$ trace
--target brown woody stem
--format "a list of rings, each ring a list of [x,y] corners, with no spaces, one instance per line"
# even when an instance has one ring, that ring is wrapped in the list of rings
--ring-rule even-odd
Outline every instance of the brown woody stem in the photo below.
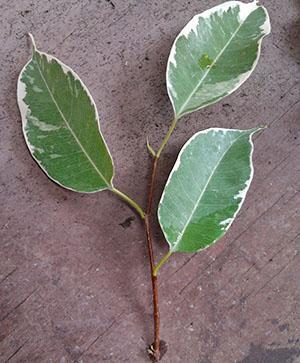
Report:
[[[140,206],[132,199],[127,195],[113,186],[110,190],[113,192],[134,208],[144,222],[145,226],[149,259],[151,272],[153,303],[154,333],[154,341],[151,347],[151,359],[156,362],[160,360],[160,320],[158,300],[158,288],[157,273],[159,268],[163,265],[170,255],[170,252],[155,266],[151,231],[150,224],[151,215],[153,202],[158,160],[176,125],[177,121],[175,118],[171,124],[156,154],[147,140],[147,147],[153,159],[152,169],[149,187],[146,212],[144,212]]]
[[[154,263],[152,243],[152,238],[150,228],[149,217],[146,213],[146,216],[144,220],[145,224],[147,239],[148,251],[150,263],[151,273],[152,288],[153,302],[153,307],[154,329],[154,336],[153,351],[153,355],[154,361],[159,361],[160,357],[160,320],[158,304],[158,293],[157,276],[154,275],[154,270],[155,268]]]
[[[158,268],[156,268],[154,261],[152,238],[150,226],[150,221],[151,217],[154,194],[156,178],[157,170],[157,166],[159,158],[171,135],[176,125],[177,121],[178,120],[174,119],[171,124],[169,129],[160,146],[156,154],[152,151],[151,153],[153,160],[151,176],[150,180],[148,196],[146,212],[144,220],[145,224],[147,240],[149,258],[151,271],[152,291],[153,295],[153,307],[154,329],[153,357],[156,362],[160,360],[160,320],[158,300],[158,287],[157,274]],[[150,151],[153,149],[151,147]]]
[[[154,272],[155,268],[153,250],[152,238],[150,226],[151,210],[152,210],[153,198],[155,182],[157,166],[158,158],[153,156],[153,162],[150,182],[148,196],[147,206],[145,219],[144,219],[146,231],[148,251],[151,271],[152,290],[153,296],[153,308],[154,328],[154,332],[153,355],[154,361],[158,361],[160,358],[160,322],[158,302],[158,290],[157,277]]]

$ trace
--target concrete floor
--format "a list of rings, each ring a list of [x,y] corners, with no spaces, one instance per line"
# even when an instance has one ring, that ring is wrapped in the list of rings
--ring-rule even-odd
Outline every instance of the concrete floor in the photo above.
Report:
[[[145,146],[146,135],[156,148],[167,129],[172,113],[165,86],[165,68],[170,47],[177,33],[193,15],[219,3],[215,0],[135,1],[66,0],[62,1],[0,0],[1,19],[0,118],[0,167],[0,232],[1,236],[0,269],[0,362],[55,363],[148,362],[144,348],[152,339],[151,301],[148,262],[143,228],[131,210],[108,192],[90,195],[81,195],[62,189],[50,181],[31,158],[23,140],[20,117],[16,102],[16,83],[18,74],[30,55],[26,32],[32,32],[40,49],[55,55],[79,73],[94,97],[100,113],[103,132],[114,158],[116,167],[115,185],[144,204],[150,163]],[[175,255],[160,273],[160,301],[162,325],[162,338],[168,343],[168,352],[161,362],[206,363],[300,363],[300,225],[299,221],[300,183],[300,128],[299,124],[300,100],[300,24],[299,19],[300,5],[298,0],[271,0],[264,2],[270,13],[273,32],[264,40],[261,59],[253,75],[238,91],[217,104],[183,119],[176,130],[160,163],[157,200],[180,147],[198,130],[213,126],[237,128],[248,128],[267,123],[270,127],[255,138],[255,176],[245,204],[226,237],[210,249],[195,255]],[[155,252],[158,257],[167,251],[167,246],[157,225],[155,229]],[[132,216],[132,223],[121,224]]]

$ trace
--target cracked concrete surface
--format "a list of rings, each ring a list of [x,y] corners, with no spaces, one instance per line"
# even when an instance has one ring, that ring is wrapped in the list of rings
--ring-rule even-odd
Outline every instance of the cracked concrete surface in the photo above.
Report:
[[[32,32],[40,49],[55,55],[75,70],[90,89],[98,107],[103,133],[113,155],[116,167],[115,185],[144,204],[150,164],[145,145],[147,135],[153,147],[157,147],[168,127],[172,114],[165,86],[165,68],[170,47],[177,33],[193,15],[219,3],[211,0],[169,1],[66,0],[62,1],[1,0],[0,139],[0,241],[0,362],[61,363],[146,362],[145,345],[151,342],[152,332],[150,283],[144,233],[139,221],[129,208],[108,192],[89,195],[81,195],[64,190],[48,180],[30,156],[22,136],[20,116],[16,105],[16,83],[19,72],[29,57],[28,31]],[[265,39],[260,61],[253,75],[239,90],[222,101],[181,120],[160,163],[156,202],[181,145],[198,130],[213,126],[239,128],[248,128],[261,124],[268,124],[269,128],[255,138],[255,176],[245,204],[227,235],[216,245],[200,254],[174,256],[160,274],[160,301],[162,324],[162,338],[168,343],[168,352],[161,362],[208,363],[295,363],[300,361],[300,289],[299,285],[300,261],[299,189],[300,185],[300,147],[299,140],[300,84],[299,2],[273,0],[262,3],[269,9],[273,33]],[[168,249],[156,223],[155,228],[155,252],[158,257]]]

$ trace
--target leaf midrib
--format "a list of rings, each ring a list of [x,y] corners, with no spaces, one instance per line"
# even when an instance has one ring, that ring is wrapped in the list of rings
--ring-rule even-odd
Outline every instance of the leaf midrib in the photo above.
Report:
[[[220,58],[230,44],[233,39],[239,31],[242,26],[245,22],[249,15],[240,23],[240,24],[226,43],[225,45],[217,56],[213,61],[210,66],[204,74],[200,79],[199,81],[192,91],[190,95],[181,107],[178,112],[178,116],[180,116],[182,112],[190,101],[191,99],[199,88],[213,67]]]
[[[179,233],[179,238],[177,238],[173,246],[170,250],[170,251],[175,252],[178,245],[181,242],[185,232],[193,217],[195,212],[197,209],[201,201],[202,197],[208,186],[216,170],[222,161],[229,150],[241,137],[246,136],[243,134],[233,141],[225,151],[216,165],[213,169],[201,193],[194,206],[190,216],[184,226],[182,232]]]
[[[81,143],[73,130],[65,117],[49,87],[47,82],[40,68],[38,61],[36,61],[37,67],[43,81],[51,98],[61,117],[63,121],[73,137],[87,159],[95,170],[105,183],[109,189],[111,185],[103,175],[89,155]]]

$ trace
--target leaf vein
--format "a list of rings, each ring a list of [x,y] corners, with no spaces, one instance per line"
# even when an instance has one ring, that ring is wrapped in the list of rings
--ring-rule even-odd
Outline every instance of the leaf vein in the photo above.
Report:
[[[37,67],[43,81],[51,98],[61,117],[63,121],[83,153],[86,157],[92,166],[98,174],[103,180],[110,189],[111,186],[109,182],[108,182],[89,155],[81,143],[73,130],[65,117],[56,100],[45,78],[39,65],[38,61],[36,61]]]
[[[245,135],[242,134],[235,139],[224,152],[216,165],[212,170],[210,176],[209,176],[207,181],[203,188],[203,189],[198,198],[193,208],[189,217],[184,225],[183,229],[179,234],[171,250],[174,251],[177,246],[181,241],[184,234],[188,226],[194,215],[194,214],[198,207],[203,195],[207,188],[211,180],[214,175],[214,173],[222,161],[226,154],[235,142],[236,142]]]

